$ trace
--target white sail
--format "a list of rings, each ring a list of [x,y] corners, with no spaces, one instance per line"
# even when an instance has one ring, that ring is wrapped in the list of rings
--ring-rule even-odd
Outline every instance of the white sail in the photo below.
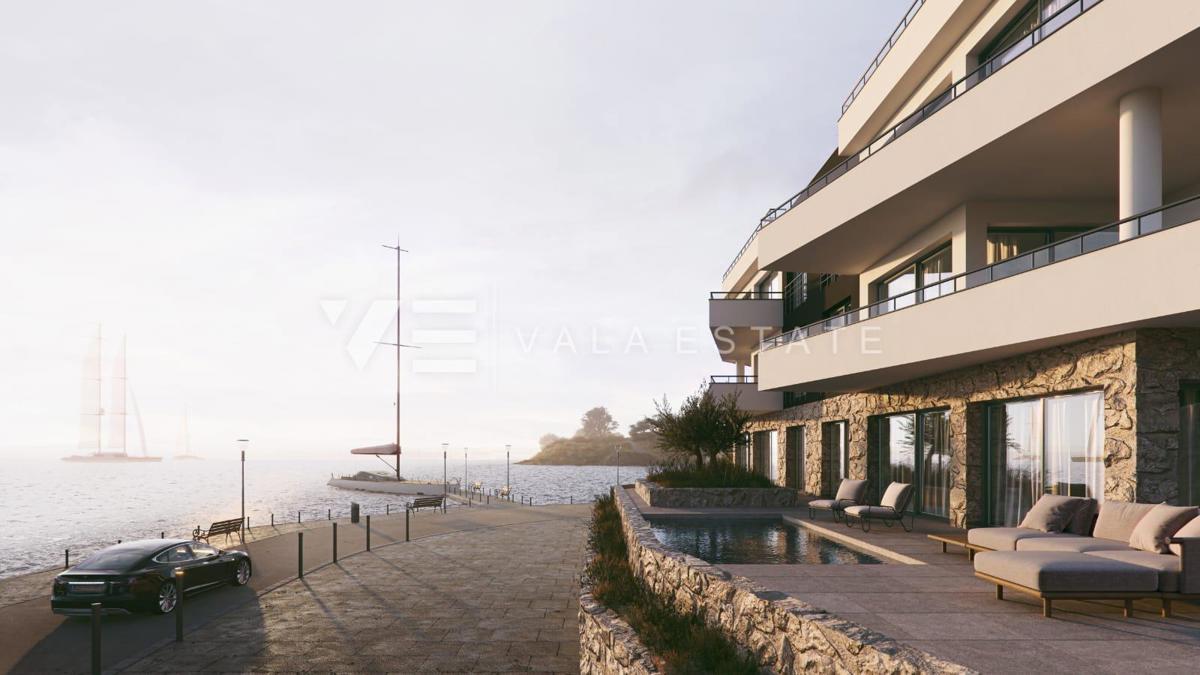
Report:
[[[115,357],[111,379],[111,398],[106,412],[109,419],[109,438],[108,447],[109,451],[126,454],[126,418],[127,412],[126,387],[127,383],[126,368],[125,338],[123,338]]]
[[[96,332],[89,340],[83,364],[81,383],[81,407],[79,449],[99,453],[101,449],[101,420],[103,413],[101,406],[101,327],[97,325]]]

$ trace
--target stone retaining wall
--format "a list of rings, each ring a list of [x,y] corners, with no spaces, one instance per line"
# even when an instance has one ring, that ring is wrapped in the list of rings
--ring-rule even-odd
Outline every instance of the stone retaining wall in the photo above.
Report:
[[[585,586],[580,595],[579,627],[580,641],[580,675],[616,675],[620,674],[649,675],[661,672],[651,660],[648,649],[642,644],[632,627],[613,611],[598,603]]]
[[[846,621],[782,593],[768,591],[746,579],[732,575],[701,560],[661,546],[625,489],[615,490],[633,570],[658,595],[672,599],[678,611],[697,613],[706,623],[722,631],[739,646],[751,652],[766,671],[776,673],[819,672],[862,673],[972,673],[967,668],[905,645],[854,623]]]
[[[635,482],[635,491],[647,504],[654,507],[679,508],[749,507],[770,508],[795,507],[800,503],[800,492],[787,488],[666,488],[651,482],[639,480]]]

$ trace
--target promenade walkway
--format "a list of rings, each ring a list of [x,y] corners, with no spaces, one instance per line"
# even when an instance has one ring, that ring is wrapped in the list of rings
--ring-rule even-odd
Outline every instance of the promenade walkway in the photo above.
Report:
[[[223,588],[191,598],[185,609],[188,625],[185,643],[174,643],[172,617],[110,617],[105,619],[105,669],[121,672],[285,671],[494,672],[519,671],[576,672],[578,667],[577,590],[586,547],[587,505],[523,507],[508,504],[452,510],[447,514],[424,513],[412,520],[412,542],[403,542],[403,516],[373,521],[372,552],[364,552],[365,537],[361,526],[339,526],[339,562],[332,566],[329,525],[305,533],[306,576],[296,580],[296,535],[291,533],[247,544],[256,564],[255,580],[250,589]],[[0,607],[0,631],[7,633],[0,651],[0,672],[81,672],[87,668],[88,622],[52,616],[44,593],[37,599]]]

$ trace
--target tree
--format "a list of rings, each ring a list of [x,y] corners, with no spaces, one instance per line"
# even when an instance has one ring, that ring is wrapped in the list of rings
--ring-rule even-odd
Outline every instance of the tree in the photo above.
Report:
[[[628,436],[631,440],[638,441],[647,441],[654,440],[656,436],[653,426],[653,421],[649,418],[643,418],[643,419],[629,426]]]
[[[543,449],[560,440],[562,438],[552,433],[547,433],[539,438],[539,447]]]
[[[581,419],[581,427],[577,432],[575,436],[585,438],[602,438],[614,435],[618,425],[614,418],[610,415],[605,407],[601,406],[588,410]]]
[[[649,419],[651,428],[658,436],[657,446],[661,449],[695,459],[697,467],[702,467],[707,459],[711,460],[741,441],[745,428],[752,416],[737,406],[737,394],[731,394],[718,398],[707,387],[685,399],[678,412],[673,411],[666,398],[659,402],[655,402],[656,414]]]

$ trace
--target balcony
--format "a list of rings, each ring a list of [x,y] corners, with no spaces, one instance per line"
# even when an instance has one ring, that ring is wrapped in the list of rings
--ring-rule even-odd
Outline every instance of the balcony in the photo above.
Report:
[[[1163,91],[1162,135],[1174,148],[1164,154],[1165,192],[1186,190],[1200,179],[1200,171],[1189,156],[1200,142],[1193,123],[1200,113],[1200,84],[1194,74],[1195,53],[1200,47],[1200,3],[1167,0],[1148,15],[1145,3],[1075,0],[1041,23],[1031,34],[970,73],[863,149],[764,216],[754,249],[760,269],[793,270],[815,269],[848,274],[861,272],[957,206],[972,201],[1117,201],[1112,167],[1117,165],[1117,113],[1114,102],[1131,91],[1151,86]]]
[[[764,389],[835,392],[858,391],[1003,358],[1129,328],[1200,325],[1200,294],[1195,291],[1194,273],[1200,248],[1200,195],[1036,249],[1027,253],[789,331],[764,341],[758,354],[759,385]]]
[[[781,292],[757,291],[727,292],[711,292],[709,302],[710,329],[723,361],[747,364],[762,340],[778,334],[783,324],[783,301]]]
[[[752,375],[743,376],[731,375],[713,375],[709,385],[710,391],[719,398],[730,394],[738,396],[738,407],[745,411],[758,414],[782,410],[783,400],[782,392],[759,391],[756,378]]]

